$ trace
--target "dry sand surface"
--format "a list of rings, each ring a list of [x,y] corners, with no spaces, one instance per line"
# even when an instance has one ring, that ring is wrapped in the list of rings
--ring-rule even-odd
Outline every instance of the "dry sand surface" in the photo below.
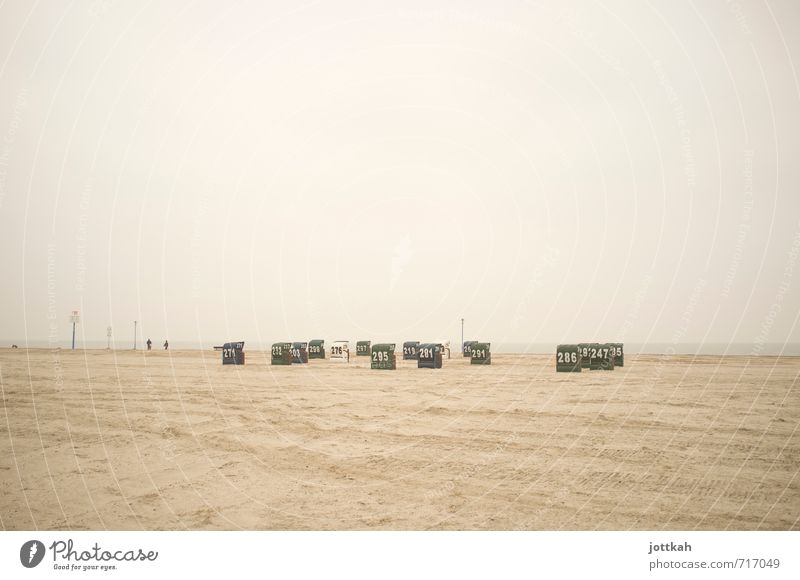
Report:
[[[246,367],[222,366],[219,352],[1,350],[0,361],[3,406],[0,412],[0,526],[5,529],[573,529],[685,529],[799,529],[800,503],[800,358],[626,356],[626,366],[611,372],[555,373],[554,356],[494,355],[492,367],[471,366],[467,359],[453,358],[440,370],[417,369],[414,362],[399,362],[398,371],[370,371],[366,357],[354,357],[350,364],[319,361],[288,367],[269,366],[265,353],[248,351]]]

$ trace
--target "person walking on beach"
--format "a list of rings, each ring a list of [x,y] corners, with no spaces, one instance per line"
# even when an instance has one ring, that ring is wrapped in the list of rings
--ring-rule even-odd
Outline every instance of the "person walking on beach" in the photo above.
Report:
[[[149,351],[150,351],[152,346],[152,342],[148,337],[148,339],[146,343],[148,352]]]
[[[165,350],[168,350],[169,346],[168,340],[165,340],[164,347]]]

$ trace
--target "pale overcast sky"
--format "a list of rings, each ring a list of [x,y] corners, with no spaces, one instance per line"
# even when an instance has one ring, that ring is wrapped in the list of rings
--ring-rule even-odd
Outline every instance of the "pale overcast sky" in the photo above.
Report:
[[[33,2],[18,0],[0,3],[0,238],[4,261],[0,340],[69,342],[69,311],[81,310],[80,340],[103,341],[110,324],[121,346],[131,342],[134,318],[155,342],[295,339],[460,339],[460,317],[467,319],[467,336],[497,342],[799,342],[800,282],[800,5],[796,2],[566,2],[556,1],[430,2]]]

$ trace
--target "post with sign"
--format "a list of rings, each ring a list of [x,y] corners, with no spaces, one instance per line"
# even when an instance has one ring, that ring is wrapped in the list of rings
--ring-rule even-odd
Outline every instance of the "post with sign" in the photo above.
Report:
[[[111,339],[112,335],[112,327],[108,325],[107,330],[107,350],[110,350]]]
[[[73,310],[71,315],[72,331],[72,350],[76,349],[75,348],[76,326],[79,322],[79,314],[77,310]]]

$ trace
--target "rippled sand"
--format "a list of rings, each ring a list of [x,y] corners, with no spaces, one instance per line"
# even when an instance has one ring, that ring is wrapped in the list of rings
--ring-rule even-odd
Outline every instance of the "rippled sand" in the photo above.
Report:
[[[221,366],[219,352],[0,350],[3,406],[0,412],[0,526],[5,529],[683,529],[800,529],[800,358],[626,356],[626,366],[611,372],[555,373],[554,356],[493,355],[493,366],[471,366],[461,357],[446,361],[444,370],[425,370],[403,360],[396,371],[370,371],[366,357],[354,357],[349,365],[324,360],[290,367],[271,367],[265,353],[248,351],[246,367]]]

